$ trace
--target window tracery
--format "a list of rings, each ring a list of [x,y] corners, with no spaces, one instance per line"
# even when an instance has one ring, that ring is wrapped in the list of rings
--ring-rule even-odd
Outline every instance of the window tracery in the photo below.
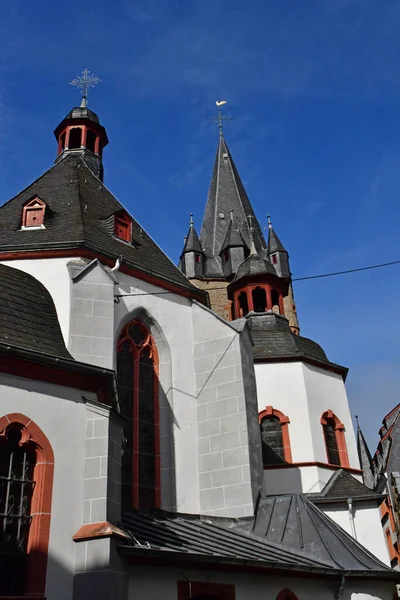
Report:
[[[289,421],[288,417],[271,406],[267,406],[265,410],[259,413],[259,420],[262,448],[263,466],[275,465],[292,462],[288,425]]]
[[[143,510],[150,510],[160,507],[159,407],[158,400],[158,355],[154,341],[146,326],[141,321],[133,321],[122,329],[117,348],[117,366],[118,388],[121,414],[125,417],[127,424],[124,430],[122,456],[121,491],[123,508],[128,509],[135,508]]]
[[[321,419],[326,449],[328,463],[334,465],[345,467],[349,467],[349,463],[344,431],[344,426],[335,414],[330,409],[322,415]]]

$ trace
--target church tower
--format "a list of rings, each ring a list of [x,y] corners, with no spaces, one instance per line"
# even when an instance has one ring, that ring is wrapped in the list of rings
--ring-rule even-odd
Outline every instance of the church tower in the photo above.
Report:
[[[180,268],[196,287],[208,292],[212,309],[225,319],[232,320],[246,315],[250,312],[261,313],[271,310],[287,317],[293,333],[298,334],[299,328],[293,294],[288,253],[269,221],[269,235],[267,244],[262,229],[251,204],[223,134],[222,122],[227,118],[219,110],[216,119],[219,124],[219,137],[217,151],[199,238],[192,224],[181,255]]]

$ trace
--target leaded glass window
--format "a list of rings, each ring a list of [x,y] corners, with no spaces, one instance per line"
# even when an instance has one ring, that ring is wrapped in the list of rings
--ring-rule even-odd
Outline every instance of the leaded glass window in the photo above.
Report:
[[[263,418],[260,423],[260,428],[262,444],[263,465],[280,464],[285,462],[284,446],[283,439],[282,426],[279,417],[272,415]]]
[[[6,434],[0,441],[0,596],[20,595],[24,592],[24,585],[28,537],[31,519],[31,504],[34,487],[34,472],[36,460],[36,454],[34,448],[21,444],[21,428],[18,424],[8,427]]]
[[[340,460],[335,427],[335,422],[330,418],[324,426],[323,425],[324,430],[325,440],[327,451],[329,463],[335,465],[340,465]]]
[[[121,413],[126,420],[123,436],[122,453],[122,472],[121,476],[123,509],[128,510],[134,507],[143,510],[153,510],[159,503],[159,490],[158,397],[157,354],[153,338],[142,322],[135,321],[124,328],[119,339],[117,365],[118,387]]]

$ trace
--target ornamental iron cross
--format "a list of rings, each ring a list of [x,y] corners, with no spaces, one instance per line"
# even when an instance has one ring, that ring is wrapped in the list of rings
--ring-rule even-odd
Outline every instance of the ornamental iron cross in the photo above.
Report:
[[[221,108],[222,105],[226,104],[226,101],[222,100],[223,101],[216,101],[216,104],[218,108],[217,115],[215,115],[211,117],[207,117],[208,120],[211,120],[217,122],[220,135],[222,135],[223,131],[223,125],[224,121],[233,120],[234,118],[235,117],[228,116],[223,114]]]
[[[69,83],[79,89],[81,89],[82,96],[81,107],[87,107],[87,96],[89,88],[94,86],[101,81],[97,76],[91,75],[86,67],[82,72],[81,76],[74,79]]]

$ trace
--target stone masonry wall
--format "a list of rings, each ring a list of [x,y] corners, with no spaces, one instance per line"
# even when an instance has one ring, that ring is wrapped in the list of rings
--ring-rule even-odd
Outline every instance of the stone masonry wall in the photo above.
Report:
[[[198,446],[200,507],[201,513],[219,516],[239,517],[252,515],[254,510],[254,483],[251,476],[252,453],[249,447],[249,433],[245,388],[251,389],[253,399],[257,403],[254,376],[245,369],[242,362],[240,332],[216,319],[212,313],[200,307],[194,307],[194,357],[198,410]]]
[[[191,283],[200,289],[207,291],[209,295],[211,309],[223,318],[227,320],[231,320],[231,302],[228,298],[227,292],[228,282],[221,280],[209,280],[191,279]]]
[[[289,285],[288,295],[283,299],[284,305],[285,317],[289,320],[289,324],[293,332],[294,333],[299,334],[300,330],[297,315],[294,297],[293,291],[292,284]]]

